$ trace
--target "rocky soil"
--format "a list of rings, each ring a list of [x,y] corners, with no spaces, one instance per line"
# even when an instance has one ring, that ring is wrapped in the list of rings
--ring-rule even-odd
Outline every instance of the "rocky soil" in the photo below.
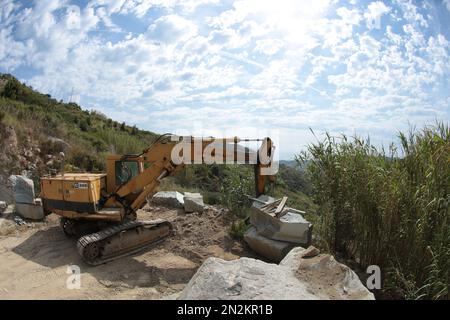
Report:
[[[67,238],[60,229],[58,216],[48,215],[45,221],[19,226],[12,220],[12,216],[0,216],[0,299],[152,299],[169,298],[182,290],[206,258],[215,256],[226,260],[232,260],[243,256],[254,257],[253,253],[247,249],[243,243],[228,236],[228,229],[233,220],[232,215],[225,209],[217,207],[210,207],[201,214],[185,214],[182,209],[175,210],[157,206],[151,206],[139,211],[139,219],[164,218],[174,223],[175,234],[149,251],[120,259],[104,265],[94,267],[84,264],[76,252],[76,239]],[[68,269],[72,264],[81,268],[81,289],[67,289],[66,282],[69,276]]]

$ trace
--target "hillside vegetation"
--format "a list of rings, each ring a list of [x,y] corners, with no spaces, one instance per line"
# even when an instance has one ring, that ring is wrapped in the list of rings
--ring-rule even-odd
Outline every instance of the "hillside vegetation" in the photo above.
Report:
[[[323,247],[336,254],[342,254],[347,258],[353,259],[365,269],[368,265],[379,265],[382,271],[383,279],[382,292],[389,297],[404,298],[450,299],[450,131],[448,125],[438,124],[407,134],[399,133],[401,149],[397,150],[393,146],[387,151],[376,148],[367,141],[356,138],[350,139],[344,136],[335,138],[328,135],[326,139],[310,146],[308,150],[300,155],[299,161],[308,160],[307,171],[313,186],[312,193],[315,201],[318,205],[315,231],[319,233]]]
[[[40,93],[21,83],[11,75],[0,75],[0,114],[1,158],[0,169],[3,176],[11,174],[19,174],[25,169],[36,181],[41,174],[61,169],[61,161],[60,152],[65,152],[64,162],[67,170],[76,171],[94,171],[103,170],[105,166],[105,156],[109,153],[140,153],[154,138],[156,134],[141,130],[135,127],[114,121],[99,112],[83,110],[80,106],[74,103],[65,103],[56,100],[49,95]]]

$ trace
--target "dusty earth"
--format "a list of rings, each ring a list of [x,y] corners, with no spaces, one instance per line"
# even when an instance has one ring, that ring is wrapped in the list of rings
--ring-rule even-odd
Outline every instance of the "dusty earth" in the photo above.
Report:
[[[76,239],[66,237],[59,226],[59,217],[53,214],[46,217],[45,221],[19,226],[12,220],[12,216],[0,216],[0,299],[152,299],[171,298],[181,291],[205,259],[211,256],[219,257],[228,260],[236,259],[242,256],[255,257],[253,253],[247,249],[243,243],[230,237],[227,231],[233,220],[232,215],[225,209],[211,206],[202,214],[185,214],[184,211],[152,206],[138,211],[138,217],[143,220],[159,218],[166,219],[174,224],[174,235],[147,251],[102,265],[93,267],[84,263],[76,252]],[[81,289],[68,289],[66,283],[71,272],[67,268],[72,265],[78,265],[81,271]]]

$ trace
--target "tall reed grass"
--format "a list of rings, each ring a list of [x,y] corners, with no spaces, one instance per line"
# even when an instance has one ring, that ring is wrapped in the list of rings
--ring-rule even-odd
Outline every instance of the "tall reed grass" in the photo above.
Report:
[[[394,298],[419,299],[450,299],[450,132],[448,124],[438,123],[419,130],[411,129],[408,134],[399,133],[399,148],[393,144],[387,149],[377,148],[368,140],[343,136],[333,137],[327,134],[325,139],[309,146],[307,151],[300,154],[297,159],[308,164],[307,171],[313,185],[313,197],[318,206],[318,225],[314,228],[319,234],[322,246],[332,252],[355,260],[363,268],[374,264],[380,266],[383,273],[383,296]]]

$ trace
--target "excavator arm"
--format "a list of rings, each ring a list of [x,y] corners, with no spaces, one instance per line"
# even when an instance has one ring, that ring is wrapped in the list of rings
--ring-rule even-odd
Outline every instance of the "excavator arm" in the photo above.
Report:
[[[120,158],[121,161],[133,160],[141,164],[142,171],[138,174],[124,183],[117,185],[113,193],[109,194],[104,207],[124,207],[126,215],[132,213],[143,206],[147,197],[155,193],[158,186],[162,179],[179,171],[186,165],[193,164],[209,164],[216,163],[253,165],[255,174],[255,192],[257,196],[264,193],[267,182],[274,181],[274,175],[266,172],[271,167],[274,147],[271,138],[266,138],[259,140],[243,140],[246,141],[260,141],[261,145],[256,152],[237,144],[242,141],[238,137],[227,139],[201,138],[185,137],[183,138],[164,134],[140,155],[125,155]]]

